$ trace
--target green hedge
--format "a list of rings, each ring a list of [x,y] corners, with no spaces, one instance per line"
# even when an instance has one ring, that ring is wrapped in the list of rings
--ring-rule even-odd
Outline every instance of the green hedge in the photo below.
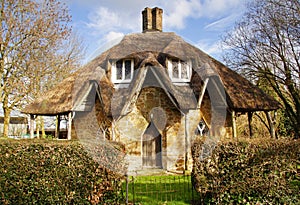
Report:
[[[300,204],[300,140],[241,140],[237,141],[221,142],[216,145],[208,139],[197,140],[193,145],[192,151],[194,162],[192,177],[193,185],[202,198],[202,203],[209,204]],[[213,151],[207,157],[201,158],[205,152],[209,153],[209,149]]]
[[[94,159],[88,152],[85,146],[78,142],[59,141],[23,140],[18,141],[8,140],[0,140],[0,204],[118,204],[122,199],[120,193],[123,176],[109,170],[98,163]],[[94,156],[106,158],[103,154],[107,148],[107,145],[93,146]],[[119,161],[118,166],[123,169],[122,160],[122,155],[110,156],[109,160]]]

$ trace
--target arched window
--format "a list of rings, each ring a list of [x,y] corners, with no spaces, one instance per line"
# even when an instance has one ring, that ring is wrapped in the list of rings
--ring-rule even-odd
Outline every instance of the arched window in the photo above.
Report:
[[[196,131],[195,129],[195,134],[201,136],[208,136],[209,134],[209,129],[207,125],[206,124],[203,119],[202,119],[197,126]]]

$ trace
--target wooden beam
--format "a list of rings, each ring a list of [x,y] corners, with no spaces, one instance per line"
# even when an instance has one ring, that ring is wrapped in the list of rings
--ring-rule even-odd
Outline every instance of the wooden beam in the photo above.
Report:
[[[248,112],[248,119],[249,133],[250,138],[254,137],[253,136],[253,132],[251,124],[252,120],[253,113],[252,112]]]
[[[34,138],[34,115],[31,114],[30,117],[30,138]]]
[[[56,123],[55,138],[59,139],[60,127],[60,115],[58,114],[57,116]]]
[[[236,123],[236,114],[234,110],[232,112],[232,130],[233,138],[237,138],[237,134]]]
[[[205,93],[205,89],[206,90],[209,79],[210,78],[206,78],[205,80],[200,94],[199,97],[197,105],[197,108],[200,109],[201,107],[202,101]]]
[[[70,140],[71,140],[72,125],[72,121],[73,115],[72,117],[72,112],[69,112],[68,115],[68,124],[67,139]]]

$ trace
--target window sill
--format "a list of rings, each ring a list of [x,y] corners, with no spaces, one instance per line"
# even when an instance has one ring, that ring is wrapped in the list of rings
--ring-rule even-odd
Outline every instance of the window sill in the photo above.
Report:
[[[114,88],[117,89],[128,88],[130,84],[131,83],[114,83]]]

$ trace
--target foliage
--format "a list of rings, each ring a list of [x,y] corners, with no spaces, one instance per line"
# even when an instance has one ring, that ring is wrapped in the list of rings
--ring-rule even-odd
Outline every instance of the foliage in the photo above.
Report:
[[[206,158],[201,158],[202,150],[209,149],[209,143],[204,144],[204,140],[199,140],[194,143],[192,149],[194,164],[192,176],[193,185],[197,191],[201,194],[202,203],[209,204],[289,204],[300,204],[300,174],[300,140],[269,140],[256,139],[254,140],[244,140],[221,142],[216,146],[211,155]]]
[[[88,155],[83,145],[75,141],[71,142],[51,140],[42,140],[38,141],[28,140],[20,140],[16,141],[8,140],[0,140],[0,161],[1,165],[0,170],[0,203],[3,204],[118,204],[122,199],[120,194],[123,176],[117,174],[103,167],[98,163],[94,161],[92,157]],[[94,150],[95,154],[103,152],[98,145],[98,150]]]
[[[290,136],[296,138],[300,137],[300,60],[299,56],[300,48],[300,34],[299,30],[300,24],[300,4],[299,0],[255,0],[248,4],[248,8],[243,17],[237,23],[233,31],[230,31],[224,38],[224,45],[229,48],[224,57],[225,62],[231,67],[239,70],[267,93],[274,96],[282,105],[283,109],[281,117],[286,118],[285,123],[285,127],[278,127],[283,128],[283,132],[288,132]]]

